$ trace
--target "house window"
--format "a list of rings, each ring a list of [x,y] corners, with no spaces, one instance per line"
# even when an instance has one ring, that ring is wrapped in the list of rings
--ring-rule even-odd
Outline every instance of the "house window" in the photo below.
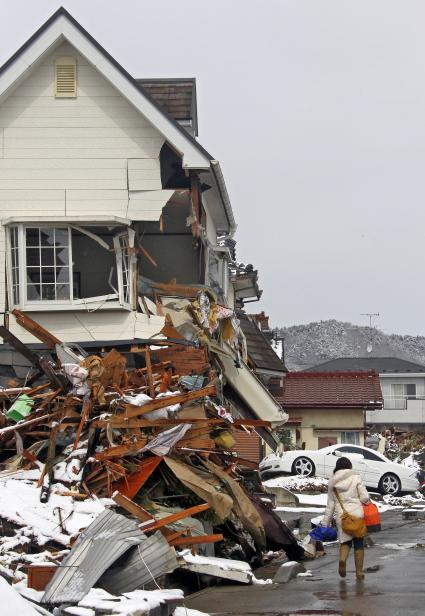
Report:
[[[71,301],[71,291],[72,269],[70,227],[27,227],[24,234],[25,246],[25,263],[26,297],[27,302],[52,301]]]
[[[351,444],[356,445],[360,445],[360,434],[359,432],[351,431],[344,431],[342,432],[341,433],[341,443]]]
[[[399,383],[395,384],[391,384],[391,398],[385,400],[385,408],[400,409],[402,410],[407,408],[407,400],[412,399],[416,399],[416,384],[408,384]]]
[[[130,258],[130,230],[122,231],[123,227],[88,225],[84,227],[69,225],[26,225],[20,224],[9,227],[9,290],[10,304],[24,308],[43,309],[50,305],[66,309],[67,305],[87,307],[94,303],[111,307],[111,302],[130,309],[132,285],[132,264]]]

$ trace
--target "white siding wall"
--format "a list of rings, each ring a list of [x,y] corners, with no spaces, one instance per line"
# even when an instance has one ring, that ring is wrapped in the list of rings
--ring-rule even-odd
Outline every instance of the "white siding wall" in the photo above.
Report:
[[[101,213],[127,217],[132,190],[137,191],[135,198],[136,204],[131,209],[132,218],[144,220],[144,202],[165,200],[166,193],[161,190],[159,153],[165,139],[140,113],[69,44],[64,43],[31,74],[0,106],[0,209],[2,218],[14,215],[30,215],[36,211],[45,214],[74,216],[79,214],[94,215]],[[54,99],[54,63],[57,56],[69,55],[77,58],[77,85],[78,95],[76,99]],[[139,194],[144,191],[160,193],[153,199],[142,199]],[[152,220],[152,209],[148,203],[148,219]]]
[[[11,216],[67,216],[71,219],[78,215],[93,216],[110,214],[135,220],[158,220],[163,206],[171,196],[172,191],[161,191],[159,153],[165,139],[152,125],[69,44],[64,43],[47,58],[0,106],[0,221]],[[128,312],[98,312],[92,314],[78,313],[78,319],[68,312],[54,313],[39,313],[33,316],[59,337],[68,340],[131,338],[135,335],[150,335],[160,329],[159,325]],[[77,99],[54,99],[54,64],[56,57],[71,55],[77,59]],[[0,225],[0,311],[5,311],[5,228]],[[14,332],[25,341],[35,341],[20,328],[11,316],[10,323]]]
[[[122,340],[137,338],[149,338],[160,332],[165,322],[164,317],[156,316],[149,317],[141,313],[114,311],[99,311],[94,313],[80,312],[76,313],[68,312],[63,313],[55,312],[41,312],[31,313],[32,318],[53,333],[60,339],[65,342],[103,341]],[[39,343],[40,341],[34,337],[17,323],[11,314],[9,327],[13,334],[25,343]]]

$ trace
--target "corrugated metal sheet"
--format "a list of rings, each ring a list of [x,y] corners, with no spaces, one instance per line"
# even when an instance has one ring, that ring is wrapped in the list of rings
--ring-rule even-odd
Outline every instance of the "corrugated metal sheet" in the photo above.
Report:
[[[145,539],[143,543],[130,549],[118,562],[105,573],[99,581],[98,585],[111,593],[120,594],[141,588],[152,581],[152,577],[156,578],[173,571],[179,566],[176,557],[174,549],[169,546],[165,538],[159,530],[155,534]]]
[[[80,534],[72,550],[62,563],[54,576],[47,586],[41,602],[50,604],[67,603],[78,603],[96,583],[103,573],[119,558],[133,546],[141,543],[146,540],[146,536],[140,531],[136,521],[110,511],[106,510],[84,531]]]

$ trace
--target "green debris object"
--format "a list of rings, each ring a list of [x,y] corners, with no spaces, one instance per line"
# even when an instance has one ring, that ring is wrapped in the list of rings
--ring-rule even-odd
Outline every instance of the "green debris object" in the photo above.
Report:
[[[31,411],[35,401],[27,395],[21,394],[6,413],[7,417],[11,420],[17,423],[25,418],[29,415]]]

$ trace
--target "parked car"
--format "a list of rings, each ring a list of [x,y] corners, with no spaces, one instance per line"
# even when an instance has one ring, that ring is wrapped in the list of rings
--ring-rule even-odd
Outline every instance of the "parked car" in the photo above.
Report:
[[[377,489],[383,494],[395,495],[401,492],[413,492],[419,489],[420,485],[416,470],[391,461],[380,453],[369,448],[353,445],[342,444],[325,447],[319,450],[295,450],[266,456],[260,463],[259,468],[262,478],[267,478],[278,475],[290,474],[308,477],[316,475],[328,478],[332,476],[335,466],[337,457],[345,456],[350,458],[354,469],[361,477],[366,486],[371,489]]]

